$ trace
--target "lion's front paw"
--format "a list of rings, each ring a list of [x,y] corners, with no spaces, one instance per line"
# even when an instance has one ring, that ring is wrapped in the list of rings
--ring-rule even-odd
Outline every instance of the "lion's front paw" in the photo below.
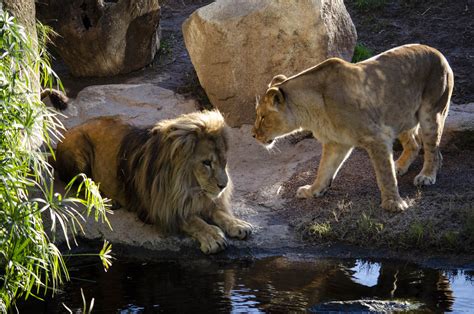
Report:
[[[395,165],[396,169],[396,172],[398,176],[402,176],[407,173],[409,167],[405,165],[403,165],[397,162]]]
[[[226,229],[227,232],[229,236],[242,240],[248,237],[252,232],[253,226],[249,223],[245,221],[239,219],[235,219],[230,223]]]
[[[208,254],[216,253],[223,250],[227,247],[227,242],[225,236],[223,232],[220,228],[216,226],[211,225],[208,233],[204,234],[199,238],[200,244],[200,248],[203,253]]]
[[[400,198],[396,199],[389,199],[382,201],[382,208],[388,211],[393,212],[401,212],[408,208],[408,204],[403,200]]]
[[[431,185],[435,184],[436,180],[436,177],[434,176],[429,176],[421,174],[419,174],[415,177],[414,181],[414,185],[418,186],[427,185]]]

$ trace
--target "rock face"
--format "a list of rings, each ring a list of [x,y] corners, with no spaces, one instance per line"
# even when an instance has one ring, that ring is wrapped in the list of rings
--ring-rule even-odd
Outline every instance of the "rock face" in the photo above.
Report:
[[[158,30],[160,15],[160,7],[157,0],[117,0],[113,1],[93,0],[46,0],[37,2],[38,18],[44,23],[51,25],[58,34],[54,41],[55,46],[74,76],[106,76],[129,72],[143,67],[152,61],[159,45]]]
[[[342,0],[328,1],[322,0],[289,1],[285,0],[219,0],[195,11],[183,24],[183,32],[186,46],[200,81],[211,102],[225,114],[227,121],[231,126],[238,126],[244,123],[253,123],[255,112],[255,96],[262,94],[274,75],[281,74],[290,75],[295,74],[330,57],[340,57],[347,60],[351,59],[356,41],[356,31]]]

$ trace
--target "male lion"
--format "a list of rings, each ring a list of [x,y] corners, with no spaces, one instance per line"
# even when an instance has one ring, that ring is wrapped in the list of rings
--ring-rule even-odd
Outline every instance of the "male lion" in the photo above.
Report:
[[[418,129],[421,129],[421,138],[424,150],[424,164],[422,170],[414,179],[414,185],[430,185],[435,183],[437,172],[441,165],[442,159],[439,148],[444,122],[448,112],[453,86],[453,73],[447,61],[440,52],[428,46],[416,44],[397,47],[355,65],[337,58],[332,58],[289,78],[282,75],[274,77],[261,102],[257,102],[256,111],[257,116],[253,130],[254,137],[264,144],[272,144],[275,139],[301,129],[310,130],[323,146],[323,150],[316,181],[311,185],[303,186],[298,189],[296,197],[307,198],[314,196],[321,196],[327,191],[341,166],[355,146],[366,149],[372,161],[381,195],[383,208],[390,211],[401,211],[407,208],[407,203],[399,196],[396,174],[403,175],[416,157],[420,149]],[[392,154],[392,143],[397,136],[403,145],[403,152],[394,164]]]
[[[245,239],[251,232],[252,225],[234,217],[230,210],[230,201],[232,190],[232,184],[226,168],[227,160],[228,140],[227,129],[222,116],[218,111],[206,111],[182,115],[177,118],[158,122],[154,127],[140,128],[129,125],[116,118],[103,117],[90,120],[66,133],[64,140],[58,144],[56,166],[61,179],[67,182],[77,174],[84,173],[98,183],[103,194],[119,203],[122,207],[138,213],[139,218],[148,223],[155,224],[163,231],[183,231],[199,241],[201,249],[204,253],[215,253],[225,248],[227,243],[223,231],[233,238]],[[217,226],[206,223],[204,219],[213,221]]]

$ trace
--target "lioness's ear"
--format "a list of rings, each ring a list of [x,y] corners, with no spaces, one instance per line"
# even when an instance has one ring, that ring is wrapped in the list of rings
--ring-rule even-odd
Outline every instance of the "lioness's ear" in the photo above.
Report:
[[[285,103],[285,99],[283,94],[281,90],[280,89],[276,87],[272,87],[267,90],[266,96],[271,100],[274,107],[279,110],[283,108]]]
[[[287,77],[285,75],[279,74],[281,75],[274,76],[272,80],[268,86],[268,88],[270,88],[277,84],[281,83],[286,80],[287,80]]]

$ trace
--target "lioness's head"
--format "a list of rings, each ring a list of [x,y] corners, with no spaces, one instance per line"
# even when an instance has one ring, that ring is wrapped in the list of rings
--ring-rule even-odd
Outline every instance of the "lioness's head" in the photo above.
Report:
[[[206,111],[187,114],[172,120],[161,121],[157,126],[160,130],[171,143],[170,158],[178,164],[174,169],[186,170],[186,173],[191,174],[200,191],[204,192],[209,198],[216,198],[224,191],[229,184],[229,178],[227,171],[228,130],[223,118],[219,111]],[[182,186],[181,188],[184,189],[185,182],[181,182]]]
[[[257,100],[256,109],[256,118],[254,126],[252,130],[253,136],[255,138],[264,145],[271,145],[276,138],[292,132],[294,128],[292,116],[289,113],[285,97],[283,91],[277,86],[270,86],[261,100]]]

